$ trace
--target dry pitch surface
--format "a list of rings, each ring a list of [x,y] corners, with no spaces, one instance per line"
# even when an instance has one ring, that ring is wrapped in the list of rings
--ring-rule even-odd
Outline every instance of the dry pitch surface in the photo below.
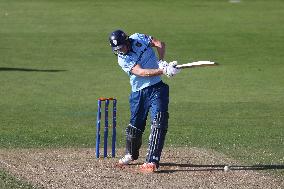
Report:
[[[141,149],[142,155],[138,161],[127,167],[122,168],[116,167],[117,158],[113,159],[96,159],[94,149],[34,149],[14,150],[0,149],[0,168],[4,169],[18,178],[25,180],[38,187],[59,189],[100,188],[172,188],[230,188],[234,189],[239,188],[253,188],[251,189],[262,188],[271,189],[284,188],[284,178],[273,176],[263,171],[257,170],[252,167],[235,167],[236,170],[224,171],[224,165],[239,165],[238,162],[232,160],[219,153],[202,149],[194,148],[166,148],[163,153],[160,170],[159,172],[152,174],[147,174],[139,173],[138,169],[138,165],[143,163],[146,149]],[[123,155],[123,150],[118,150],[118,156]]]

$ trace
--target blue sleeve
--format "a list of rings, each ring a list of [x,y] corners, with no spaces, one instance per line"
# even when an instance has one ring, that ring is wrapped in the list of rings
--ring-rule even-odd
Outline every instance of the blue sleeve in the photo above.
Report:
[[[144,44],[149,45],[150,44],[152,40],[152,36],[150,36],[145,34],[135,33],[133,37],[140,40],[138,41],[142,41]]]

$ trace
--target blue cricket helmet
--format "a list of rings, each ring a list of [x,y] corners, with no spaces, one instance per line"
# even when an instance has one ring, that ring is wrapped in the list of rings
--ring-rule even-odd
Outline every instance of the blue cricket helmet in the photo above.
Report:
[[[110,46],[111,46],[113,51],[115,52],[119,49],[123,47],[125,45],[127,45],[127,40],[128,42],[129,38],[125,32],[121,30],[116,30],[112,32],[109,37]]]

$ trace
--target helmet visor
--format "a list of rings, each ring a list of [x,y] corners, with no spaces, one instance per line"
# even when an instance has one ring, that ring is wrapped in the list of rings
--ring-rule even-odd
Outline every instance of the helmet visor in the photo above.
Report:
[[[128,50],[128,48],[126,44],[121,44],[123,45],[120,45],[116,47],[112,47],[113,52],[116,54],[121,54],[122,55],[127,54]]]
[[[123,48],[124,44],[123,44],[121,45],[120,45],[113,47],[112,48],[113,51],[118,51],[118,50]]]

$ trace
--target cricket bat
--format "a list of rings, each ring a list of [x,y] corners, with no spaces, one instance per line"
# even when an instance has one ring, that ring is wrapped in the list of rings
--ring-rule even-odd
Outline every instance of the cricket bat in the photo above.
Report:
[[[190,68],[200,67],[209,66],[216,66],[217,64],[217,63],[209,61],[197,61],[195,62],[187,63],[174,66],[179,69]]]

